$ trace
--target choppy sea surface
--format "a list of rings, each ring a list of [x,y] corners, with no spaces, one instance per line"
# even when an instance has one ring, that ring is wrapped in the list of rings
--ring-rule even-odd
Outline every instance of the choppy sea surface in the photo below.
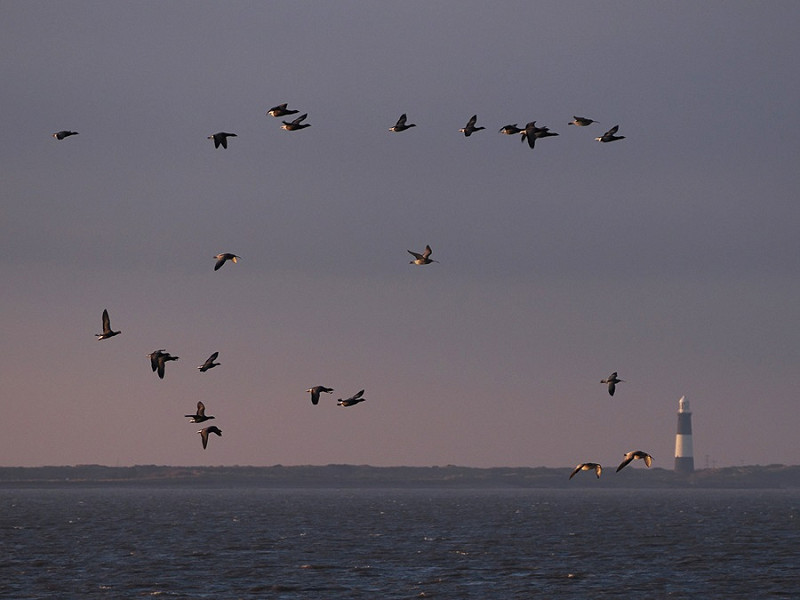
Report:
[[[102,487],[0,490],[0,597],[13,599],[72,598],[273,598],[277,599],[400,598],[505,599],[528,598],[800,598],[800,491],[682,490],[407,490],[403,489],[321,490],[154,488]]]

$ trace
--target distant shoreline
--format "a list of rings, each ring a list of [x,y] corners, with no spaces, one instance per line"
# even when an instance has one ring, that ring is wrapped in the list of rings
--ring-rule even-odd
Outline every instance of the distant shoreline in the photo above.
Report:
[[[18,467],[0,467],[0,488],[107,485],[299,488],[419,488],[488,489],[563,488],[722,489],[787,489],[800,488],[800,466],[775,465],[730,467],[698,470],[688,475],[680,475],[668,469],[629,467],[617,473],[608,465],[599,480],[591,473],[580,473],[569,481],[572,468],[520,467],[479,468],[454,466],[414,467],[376,467],[365,465],[287,466],[280,465],[261,467],[248,466],[194,467],[143,465],[128,467],[114,467],[98,465]]]

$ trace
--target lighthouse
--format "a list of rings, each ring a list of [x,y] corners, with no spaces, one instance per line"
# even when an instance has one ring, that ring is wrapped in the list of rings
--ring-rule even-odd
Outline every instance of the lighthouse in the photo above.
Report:
[[[679,404],[677,428],[675,447],[675,472],[683,474],[688,474],[694,471],[693,447],[692,438],[691,415],[689,407],[689,403],[683,395],[679,400]]]

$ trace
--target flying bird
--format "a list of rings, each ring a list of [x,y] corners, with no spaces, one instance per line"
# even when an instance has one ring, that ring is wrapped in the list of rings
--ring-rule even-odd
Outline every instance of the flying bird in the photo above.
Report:
[[[333,388],[328,388],[324,386],[315,386],[305,391],[311,393],[311,400],[313,405],[317,405],[320,399],[320,393],[332,393]]]
[[[52,134],[52,137],[56,138],[58,140],[62,140],[66,138],[67,137],[74,135],[78,135],[78,132],[71,131],[67,130],[63,130]]]
[[[271,108],[267,112],[267,114],[273,117],[280,117],[298,113],[298,110],[291,110],[287,109],[287,103],[284,103]]]
[[[152,370],[157,373],[159,378],[163,379],[165,374],[165,363],[169,361],[174,361],[180,358],[176,356],[172,356],[163,349],[159,349],[147,355],[150,359]]]
[[[598,122],[591,119],[583,117],[573,116],[574,120],[568,123],[568,125],[573,125],[581,127],[587,126],[593,123]]]
[[[430,245],[426,245],[425,249],[422,254],[407,250],[409,253],[415,257],[415,260],[411,260],[409,264],[424,265],[429,264],[433,262],[439,262],[429,258],[432,252]]]
[[[615,388],[617,383],[623,382],[625,381],[617,378],[617,372],[613,372],[612,374],[605,379],[601,380],[600,382],[608,385],[608,391],[611,396],[613,396],[615,392]]]
[[[284,121],[283,120],[281,128],[288,131],[294,131],[302,129],[310,126],[310,124],[301,122],[308,117],[307,113],[305,113],[290,122]]]
[[[347,407],[352,406],[358,403],[365,401],[365,398],[362,397],[364,391],[363,389],[349,398],[345,399],[339,399],[336,404],[340,406]]]
[[[467,124],[464,128],[459,129],[459,132],[464,133],[465,137],[469,137],[473,132],[485,129],[485,127],[476,127],[475,124],[477,119],[477,115],[473,115],[469,120]]]
[[[401,132],[417,125],[415,124],[406,124],[407,116],[404,112],[399,118],[394,126],[392,126],[389,130],[393,132]]]
[[[216,261],[214,268],[215,271],[219,270],[224,264],[224,263],[229,260],[236,264],[241,257],[237,255],[230,253],[221,253],[213,257]]]
[[[197,406],[197,410],[196,414],[192,415],[185,415],[185,417],[189,417],[191,423],[199,423],[205,421],[216,418],[213,416],[206,416],[205,411],[205,407],[202,401],[198,401]]]
[[[625,139],[625,136],[617,136],[615,135],[618,130],[619,125],[615,125],[601,136],[596,138],[594,140],[605,143]]]
[[[520,131],[521,137],[521,141],[523,142],[527,139],[530,148],[534,148],[535,143],[536,139],[536,134],[537,128],[535,124],[537,122],[534,121],[527,123],[524,129]]]
[[[650,468],[652,461],[652,457],[647,453],[640,450],[627,452],[624,456],[625,457],[623,461],[615,471],[618,472],[634,460],[642,459],[645,463],[646,467]]]
[[[165,349],[159,349],[147,355],[150,359],[153,372],[157,371],[158,365],[158,360],[161,355],[165,352]]]
[[[600,464],[591,462],[582,463],[577,465],[568,478],[571,479],[580,471],[585,471],[594,470],[598,479],[600,478],[602,471],[602,467]]]
[[[537,127],[534,120],[531,122],[527,123],[525,129],[521,131],[521,141],[525,141],[527,139],[529,147],[534,148],[536,139],[553,136],[558,136],[559,134],[554,132],[550,132],[548,127]]]
[[[523,131],[518,127],[516,123],[513,124],[510,124],[503,127],[498,132],[507,135],[514,135]]]
[[[102,324],[103,332],[100,334],[95,334],[98,339],[98,341],[110,338],[121,333],[121,331],[113,331],[111,328],[109,315],[107,309],[104,309],[102,316]]]
[[[227,137],[239,137],[234,133],[219,132],[208,136],[207,140],[208,139],[213,139],[215,148],[219,148],[220,144],[224,149],[227,149]]]
[[[220,363],[214,363],[218,356],[218,352],[215,352],[209,356],[203,364],[197,367],[201,372],[205,372],[213,367],[220,366]]]
[[[201,435],[203,448],[206,449],[208,441],[208,437],[211,432],[221,437],[223,432],[217,427],[213,425],[202,429],[197,432]]]

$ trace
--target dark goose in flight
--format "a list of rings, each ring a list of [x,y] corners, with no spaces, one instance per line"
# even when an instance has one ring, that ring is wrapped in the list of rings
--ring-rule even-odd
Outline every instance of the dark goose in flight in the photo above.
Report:
[[[159,378],[163,379],[165,372],[165,363],[169,361],[174,361],[180,358],[176,356],[172,356],[163,349],[159,349],[147,355],[150,359],[152,370],[157,373]]]
[[[475,124],[477,119],[477,115],[473,115],[469,120],[467,124],[464,128],[459,129],[459,132],[464,133],[465,137],[469,137],[473,132],[485,129],[485,127],[476,127]]]
[[[295,114],[299,112],[298,110],[291,110],[287,109],[287,103],[284,103],[271,108],[268,112],[267,110],[267,114],[273,117],[281,117],[290,115]]]
[[[98,341],[110,338],[121,333],[121,331],[113,331],[111,328],[109,315],[107,309],[104,309],[102,316],[102,324],[103,332],[100,334],[95,334],[98,339]]]
[[[203,448],[206,449],[208,441],[208,437],[211,432],[221,437],[222,433],[218,427],[212,425],[212,426],[207,427],[200,430],[198,432],[201,436]]]
[[[238,137],[236,133],[219,132],[207,137],[207,139],[213,139],[215,148],[219,148],[220,144],[224,149],[227,149],[227,137]]]
[[[404,112],[399,118],[394,126],[390,127],[390,131],[395,132],[401,132],[417,125],[415,124],[406,124],[407,116]]]
[[[347,407],[352,406],[366,400],[361,396],[365,393],[363,389],[349,398],[345,399],[339,399],[336,404],[340,406]]]
[[[203,364],[197,367],[201,372],[205,372],[212,368],[220,365],[220,363],[214,363],[218,356],[218,352],[215,352],[209,356]]]
[[[311,393],[311,400],[313,405],[317,405],[320,399],[320,393],[332,393],[333,388],[328,388],[324,386],[317,385],[305,391]]]
[[[597,141],[605,143],[625,139],[625,136],[617,136],[615,135],[618,130],[619,125],[615,125],[601,136],[594,139]]]
[[[306,113],[289,122],[283,121],[281,128],[288,131],[294,131],[302,129],[310,126],[310,124],[301,122],[308,117],[307,113]]]
[[[498,132],[507,135],[513,135],[521,132],[522,130],[518,127],[516,123],[514,124],[510,124],[503,127]]]
[[[185,417],[189,417],[191,423],[199,423],[205,421],[216,418],[213,416],[206,416],[205,412],[205,408],[204,404],[200,401],[198,401],[197,406],[197,410],[196,414],[192,415],[185,415]]]
[[[593,123],[598,122],[591,119],[583,117],[573,116],[574,120],[568,123],[568,125],[573,125],[581,127],[587,126]]]
[[[521,131],[521,141],[525,141],[527,139],[529,147],[534,148],[536,139],[553,136],[557,136],[560,134],[549,131],[549,127],[538,127],[534,124],[537,122],[533,121],[528,123],[527,122],[525,129]]]

